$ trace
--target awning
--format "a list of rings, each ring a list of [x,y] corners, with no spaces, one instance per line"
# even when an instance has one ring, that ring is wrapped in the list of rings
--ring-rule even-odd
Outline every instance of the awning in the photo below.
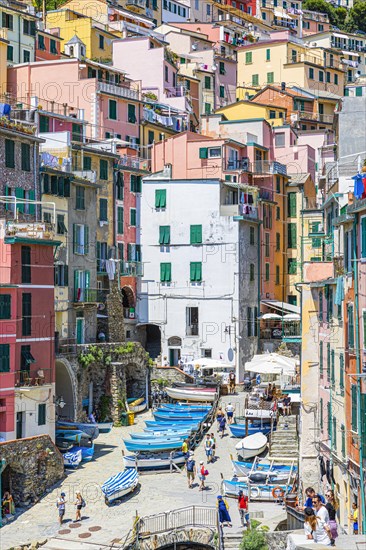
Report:
[[[21,354],[24,360],[27,364],[34,363],[35,361],[35,360],[31,353],[27,350],[22,350]]]
[[[292,304],[287,303],[274,300],[261,300],[261,304],[266,305],[264,306],[270,307],[278,311],[287,311],[287,312],[300,314],[300,306],[296,306]]]
[[[342,54],[347,55],[353,56],[358,58],[360,54],[358,53],[351,52],[347,51],[342,51]]]
[[[341,34],[337,33],[332,33],[333,38],[334,37],[341,38],[348,40],[348,36],[346,35]]]
[[[274,13],[275,17],[278,17],[286,19],[292,20],[292,17],[291,17],[286,13],[284,11],[276,10],[275,8]]]

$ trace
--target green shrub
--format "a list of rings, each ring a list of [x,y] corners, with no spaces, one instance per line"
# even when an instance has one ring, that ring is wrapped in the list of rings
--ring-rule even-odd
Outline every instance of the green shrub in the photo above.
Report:
[[[254,529],[250,529],[244,533],[242,541],[240,545],[240,550],[269,550],[268,547],[265,536],[262,532]]]

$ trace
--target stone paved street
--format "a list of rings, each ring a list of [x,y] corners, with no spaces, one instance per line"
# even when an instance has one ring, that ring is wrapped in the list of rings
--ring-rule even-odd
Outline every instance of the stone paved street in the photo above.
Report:
[[[110,434],[101,434],[96,441],[96,451],[94,460],[68,475],[57,487],[30,510],[22,514],[18,519],[1,530],[1,550],[6,550],[17,545],[47,538],[53,541],[47,544],[47,548],[72,550],[92,548],[110,544],[113,539],[123,538],[131,528],[136,512],[141,516],[170,510],[194,504],[215,505],[216,496],[220,493],[221,474],[226,478],[231,477],[230,453],[234,453],[236,440],[228,435],[222,440],[217,440],[217,453],[218,459],[215,464],[209,465],[208,488],[203,494],[199,492],[198,487],[188,490],[185,474],[174,473],[144,474],[140,476],[141,486],[139,490],[111,507],[105,505],[100,487],[108,477],[122,470],[122,439],[127,437],[130,431],[142,431],[144,425],[143,420],[151,417],[151,412],[138,415],[134,427],[114,428]],[[254,514],[263,515],[263,523],[272,528],[286,516],[280,505],[267,503],[252,503],[251,510]],[[75,518],[74,495],[79,488],[88,504],[83,513],[84,518],[80,527],[70,528],[70,521]],[[62,528],[66,533],[60,535],[57,519],[56,499],[62,489],[66,493],[68,502],[65,516],[68,520]],[[232,531],[239,529],[239,520],[235,500],[229,499],[230,511],[234,525]],[[237,409],[242,406],[244,393],[231,398]],[[202,443],[195,453],[196,460],[205,459]],[[91,527],[100,527],[100,530],[88,531]],[[229,397],[223,397],[223,403],[230,401]],[[85,543],[81,544],[84,538],[79,536],[86,533]],[[64,540],[53,540],[53,536]]]

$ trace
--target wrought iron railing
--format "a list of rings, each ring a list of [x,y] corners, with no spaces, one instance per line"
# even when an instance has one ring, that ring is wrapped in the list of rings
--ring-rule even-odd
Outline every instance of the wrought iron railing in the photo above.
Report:
[[[141,536],[145,533],[154,534],[160,533],[174,529],[188,526],[199,527],[211,527],[216,528],[217,524],[217,511],[215,507],[195,506],[197,505],[161,513],[140,518],[136,526],[137,537]]]

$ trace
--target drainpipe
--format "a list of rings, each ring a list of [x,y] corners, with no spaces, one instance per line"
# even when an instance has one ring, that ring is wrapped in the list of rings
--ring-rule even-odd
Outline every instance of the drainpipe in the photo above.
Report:
[[[366,513],[365,490],[365,477],[363,467],[363,452],[362,429],[361,406],[361,378],[358,375],[357,379],[357,429],[359,437],[359,458],[361,498],[361,516],[362,520],[361,529],[361,534],[366,533]],[[356,366],[357,374],[360,376],[361,372],[360,345],[359,328],[359,302],[358,279],[357,246],[357,228],[359,215],[357,214],[354,219],[353,228],[354,233],[353,238],[353,271],[354,283],[355,305],[356,314],[355,315],[355,329]]]

